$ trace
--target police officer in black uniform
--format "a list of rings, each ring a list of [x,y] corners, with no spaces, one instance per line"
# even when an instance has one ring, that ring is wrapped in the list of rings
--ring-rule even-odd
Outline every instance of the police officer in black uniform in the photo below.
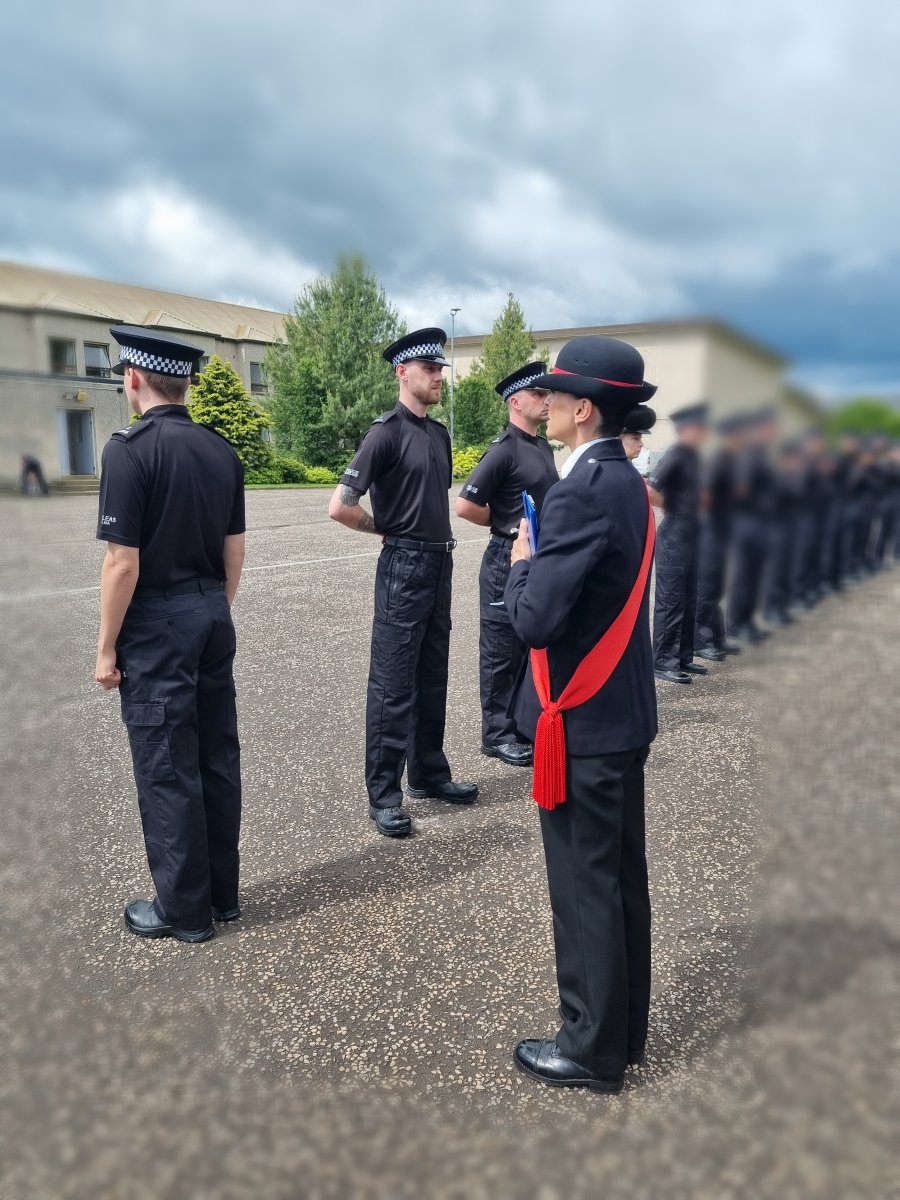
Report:
[[[482,752],[512,765],[528,766],[532,759],[532,745],[518,741],[510,709],[525,650],[512,628],[503,598],[510,567],[510,552],[523,515],[522,490],[530,494],[539,517],[546,493],[559,478],[550,444],[537,432],[549,413],[549,392],[529,386],[547,370],[544,362],[531,362],[501,381],[495,389],[508,403],[509,427],[492,442],[462,489],[456,503],[457,515],[480,526],[490,526],[491,534],[482,561],[479,578],[480,610],[480,693],[482,712]]]
[[[770,532],[770,562],[763,599],[765,620],[770,626],[779,627],[789,624],[794,620],[790,610],[797,598],[804,567],[809,563],[806,521],[812,518],[811,507],[814,499],[804,494],[809,472],[802,442],[796,438],[783,443],[776,454],[775,485],[776,502]]]
[[[655,507],[663,507],[666,515],[660,525],[656,551],[656,586],[654,616],[654,669],[657,678],[678,683],[691,683],[693,675],[705,675],[709,668],[693,662],[696,614],[699,520],[702,463],[698,449],[709,435],[708,405],[697,404],[675,412],[671,416],[678,438],[655,467],[648,479],[651,499]]]
[[[381,536],[384,544],[377,569],[366,717],[366,779],[371,815],[379,832],[392,838],[409,835],[412,822],[402,806],[401,777],[406,764],[409,796],[469,805],[479,794],[476,784],[454,783],[443,748],[448,677],[453,539],[450,524],[448,491],[452,484],[452,452],[447,428],[428,417],[428,409],[440,402],[446,333],[440,328],[425,328],[403,336],[382,353],[398,376],[400,391],[398,406],[375,420],[332,497],[328,515],[349,528]],[[360,497],[371,489],[372,516],[360,506]]]
[[[125,909],[126,926],[136,935],[201,943],[214,935],[213,920],[237,920],[241,783],[233,667],[235,636],[230,609],[239,581],[244,557],[244,471],[235,450],[217,433],[193,422],[185,404],[189,382],[203,351],[174,337],[139,327],[117,326],[109,331],[120,346],[120,362],[113,370],[124,377],[124,391],[140,421],[112,435],[103,453],[97,537],[108,543],[101,579],[101,622],[95,678],[105,689],[119,688],[123,720],[128,730],[148,861],[156,890],[155,901],[132,901]]]
[[[747,443],[738,458],[735,503],[733,554],[733,569],[728,599],[728,625],[730,634],[741,641],[757,643],[770,635],[756,623],[756,616],[762,595],[771,552],[771,524],[777,502],[776,476],[772,458],[772,446],[777,435],[777,420],[774,408],[766,407],[748,416]]]
[[[740,653],[740,644],[727,640],[722,602],[724,598],[731,540],[734,503],[736,459],[741,448],[746,419],[743,414],[733,414],[720,420],[716,427],[719,443],[705,470],[702,489],[703,498],[698,557],[697,613],[695,637],[695,652],[697,656],[711,661],[722,661],[726,655]]]

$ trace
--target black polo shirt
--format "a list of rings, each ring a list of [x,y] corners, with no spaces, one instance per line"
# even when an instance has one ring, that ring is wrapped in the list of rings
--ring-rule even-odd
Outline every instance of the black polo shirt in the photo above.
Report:
[[[141,421],[113,435],[103,451],[97,538],[140,549],[139,586],[164,588],[195,578],[225,579],[223,548],[225,536],[245,532],[243,468],[235,449],[213,430],[193,422],[185,405],[159,405],[146,412]]]
[[[667,450],[648,479],[649,485],[663,496],[666,515],[681,516],[696,516],[699,510],[702,463],[697,451],[683,443],[677,442]]]
[[[419,417],[399,401],[394,409],[376,418],[341,479],[341,483],[362,494],[371,490],[372,513],[377,530],[388,535],[436,543],[451,540],[448,491],[452,484],[452,455],[449,434],[443,425],[427,416]]]
[[[521,492],[526,490],[533,499],[538,516],[549,488],[559,479],[551,447],[545,438],[531,435],[512,424],[492,442],[469,477],[461,492],[463,498],[481,506],[489,506],[491,513],[491,532],[503,536],[515,535],[524,513]]]

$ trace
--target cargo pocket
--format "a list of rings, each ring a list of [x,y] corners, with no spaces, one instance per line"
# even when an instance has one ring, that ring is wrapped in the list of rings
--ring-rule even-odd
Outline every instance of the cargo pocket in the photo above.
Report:
[[[175,780],[175,775],[165,718],[165,704],[161,701],[141,701],[123,698],[122,709],[123,720],[127,727],[130,741],[135,774],[147,779],[160,782]]]
[[[404,691],[412,687],[414,676],[413,631],[412,627],[389,624],[383,621],[377,620],[373,623],[372,646],[372,666],[379,681],[386,690],[395,690]]]

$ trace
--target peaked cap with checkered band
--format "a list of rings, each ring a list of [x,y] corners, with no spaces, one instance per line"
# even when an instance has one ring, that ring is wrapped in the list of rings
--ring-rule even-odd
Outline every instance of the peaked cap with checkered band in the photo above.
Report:
[[[442,329],[435,326],[414,331],[405,335],[383,350],[383,358],[394,367],[410,361],[424,361],[437,363],[443,366],[450,365],[444,355],[444,350],[447,340],[447,333]]]
[[[119,325],[110,328],[110,334],[119,345],[119,362],[112,369],[115,374],[123,375],[129,365],[163,375],[187,378],[194,374],[204,350],[170,335],[156,332],[144,327]]]

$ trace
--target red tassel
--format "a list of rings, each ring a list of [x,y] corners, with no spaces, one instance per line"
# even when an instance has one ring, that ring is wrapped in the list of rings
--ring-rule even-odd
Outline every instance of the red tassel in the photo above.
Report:
[[[533,798],[539,807],[552,810],[565,801],[566,769],[566,754],[565,731],[561,712],[556,703],[551,702],[542,712],[537,723],[534,752]]]

